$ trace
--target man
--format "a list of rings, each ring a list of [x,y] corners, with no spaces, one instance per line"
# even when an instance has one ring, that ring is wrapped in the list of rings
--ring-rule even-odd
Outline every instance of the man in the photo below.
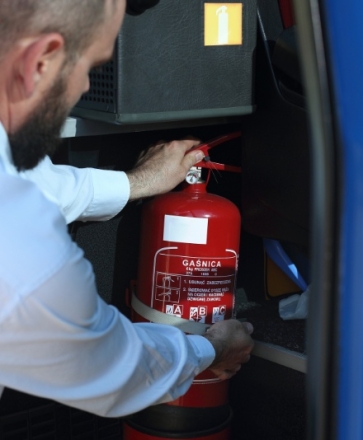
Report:
[[[203,336],[186,336],[176,328],[154,324],[132,324],[114,308],[104,303],[97,294],[91,266],[67,233],[66,222],[76,219],[104,219],[116,214],[127,201],[168,191],[182,181],[190,167],[203,157],[197,150],[185,154],[197,141],[177,141],[159,145],[148,151],[133,170],[127,173],[93,170],[79,170],[53,166],[45,156],[54,150],[60,129],[69,110],[89,87],[88,73],[90,69],[106,61],[112,54],[114,42],[124,16],[125,0],[0,0],[0,226],[0,389],[8,387],[50,399],[97,414],[110,417],[123,416],[140,410],[150,405],[172,400],[186,392],[195,376],[208,367],[221,379],[230,378],[248,358],[253,345],[249,334],[253,327],[232,320],[216,324]],[[66,191],[61,189],[63,178]]]

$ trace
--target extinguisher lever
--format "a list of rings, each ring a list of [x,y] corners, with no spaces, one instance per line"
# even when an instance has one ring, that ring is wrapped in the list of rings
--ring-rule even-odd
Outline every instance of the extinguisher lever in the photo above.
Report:
[[[241,167],[230,165],[223,164],[207,160],[203,163],[201,165],[200,161],[196,166],[198,166],[209,169],[214,170],[219,170],[233,172],[240,173],[241,171]]]
[[[237,138],[241,136],[241,132],[234,132],[219,137],[210,141],[195,146],[191,149],[193,150],[197,149],[202,151],[205,156],[202,160],[195,165],[195,167],[201,167],[203,168],[235,172],[241,172],[241,167],[229,165],[222,164],[211,161],[209,156],[208,151],[216,146],[226,142],[232,139]]]

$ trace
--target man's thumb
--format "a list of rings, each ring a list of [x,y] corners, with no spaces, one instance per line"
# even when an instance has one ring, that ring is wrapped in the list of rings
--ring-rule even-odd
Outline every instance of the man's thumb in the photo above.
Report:
[[[204,154],[201,150],[195,150],[191,152],[186,154],[184,158],[184,162],[187,168],[189,169],[193,166],[199,162],[203,159],[205,155]]]
[[[246,330],[248,334],[252,334],[254,330],[254,329],[253,325],[249,322],[242,322],[242,323]]]

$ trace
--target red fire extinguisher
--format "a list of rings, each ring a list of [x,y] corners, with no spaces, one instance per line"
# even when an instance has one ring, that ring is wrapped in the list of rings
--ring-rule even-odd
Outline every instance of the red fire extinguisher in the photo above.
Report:
[[[182,191],[169,193],[156,197],[144,207],[141,236],[141,245],[137,289],[132,296],[132,318],[133,322],[148,321],[173,325],[190,334],[203,334],[213,323],[234,317],[235,287],[239,252],[241,217],[238,208],[230,201],[222,197],[208,193],[206,189],[211,169],[239,172],[242,170],[238,167],[216,163],[209,160],[208,149],[234,138],[241,136],[241,132],[235,132],[196,147],[204,152],[205,158],[189,171]],[[162,406],[161,412],[172,412],[177,419],[183,418],[183,411],[193,409],[203,409],[208,421],[204,426],[200,416],[199,421],[208,431],[231,417],[228,405],[228,382],[219,380],[210,371],[206,371],[196,377],[190,389],[186,394],[175,401]],[[225,440],[228,427],[224,427],[220,438],[216,432],[209,438]],[[207,182],[201,181],[201,168],[209,169]],[[150,438],[163,438],[161,434]],[[224,410],[224,420],[219,420]],[[192,438],[204,438],[202,434]],[[163,432],[162,426],[155,431]]]

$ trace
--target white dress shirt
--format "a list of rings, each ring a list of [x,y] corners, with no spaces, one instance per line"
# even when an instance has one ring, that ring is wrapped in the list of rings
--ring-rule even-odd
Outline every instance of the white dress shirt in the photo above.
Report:
[[[82,250],[69,238],[65,220],[107,219],[116,214],[127,202],[129,191],[127,175],[117,172],[54,166],[47,158],[33,171],[19,174],[13,165],[7,136],[0,123],[0,348],[0,392],[7,387],[53,400],[106,417],[124,416],[151,405],[175,399],[186,392],[195,376],[210,365],[215,355],[212,345],[203,336],[187,336],[174,327],[148,323],[132,323],[115,308],[106,304],[97,293],[91,264],[84,258]]]
[[[120,171],[102,170],[91,168],[77,168],[65,165],[54,165],[51,161],[49,157],[45,157],[36,168],[19,173],[21,177],[34,182],[48,199],[57,205],[65,218],[68,224],[76,220],[88,221],[95,220],[100,221],[110,219],[122,210],[128,201],[130,192],[129,181],[125,173]]]

